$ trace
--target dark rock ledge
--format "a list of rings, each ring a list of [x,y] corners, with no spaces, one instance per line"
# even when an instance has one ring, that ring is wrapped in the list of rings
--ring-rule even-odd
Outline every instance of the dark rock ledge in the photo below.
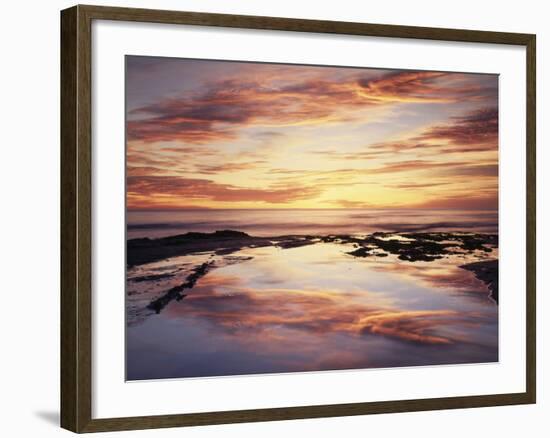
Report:
[[[499,282],[498,279],[498,260],[485,260],[487,261],[474,262],[460,266],[460,268],[473,272],[475,276],[486,284],[490,292],[489,296],[496,302],[498,303]]]

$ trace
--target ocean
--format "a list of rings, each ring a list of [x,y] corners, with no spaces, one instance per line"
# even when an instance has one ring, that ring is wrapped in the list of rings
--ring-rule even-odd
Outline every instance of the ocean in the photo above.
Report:
[[[486,233],[498,233],[498,211],[423,210],[379,209],[271,209],[235,210],[171,210],[145,211],[133,210],[127,212],[127,238],[162,237],[190,232],[210,232],[227,229],[242,231],[255,236],[308,235],[353,234],[361,234],[379,231],[407,232],[466,231]]]

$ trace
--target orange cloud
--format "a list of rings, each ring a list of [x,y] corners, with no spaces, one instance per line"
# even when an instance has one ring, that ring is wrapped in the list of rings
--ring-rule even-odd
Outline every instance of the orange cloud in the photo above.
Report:
[[[425,130],[420,135],[403,140],[374,143],[367,146],[362,150],[355,152],[344,152],[332,150],[314,151],[313,153],[329,158],[347,160],[360,160],[389,157],[404,153],[414,153],[419,156],[424,155],[455,153],[468,153],[492,151],[498,152],[498,108],[483,108],[468,113],[462,116],[452,118],[450,123],[431,127]]]
[[[444,77],[447,73],[434,72],[403,71],[399,72],[393,72],[376,79],[359,80],[359,84],[365,93],[370,97],[385,100],[391,100],[411,102],[431,100],[433,102],[449,102],[449,97],[442,96],[449,91],[435,84],[435,80],[439,78]]]
[[[345,108],[365,106],[373,103],[357,94],[355,88],[348,83],[314,80],[278,87],[260,81],[248,82],[241,80],[229,79],[211,85],[209,89],[201,93],[188,93],[182,97],[168,99],[130,111],[132,115],[140,118],[127,121],[127,134],[130,141],[138,140],[148,142],[180,140],[190,143],[202,143],[236,138],[238,129],[253,123],[276,126],[282,125],[320,122],[339,120],[340,116],[334,117],[336,112]]]
[[[165,170],[161,168],[149,166],[127,166],[127,176],[139,176],[139,177],[143,176],[156,175],[161,174],[165,172]]]
[[[416,190],[426,188],[430,188],[448,185],[453,183],[451,182],[443,182],[432,181],[424,183],[401,183],[397,184],[389,185],[389,187],[398,189],[411,190]]]
[[[166,204],[166,197],[170,197],[170,203],[174,205],[178,203],[185,204],[192,200],[231,201],[250,201],[264,203],[283,203],[298,200],[313,198],[319,195],[320,191],[319,187],[311,187],[287,186],[260,189],[240,187],[227,184],[219,184],[210,180],[200,179],[183,178],[172,176],[128,176],[127,181],[127,202],[129,208],[146,208],[160,204]]]
[[[362,88],[362,92],[371,98],[383,101],[406,102],[419,102],[444,103],[455,102],[459,99],[466,100],[475,100],[489,96],[497,91],[493,88],[484,88],[479,86],[465,85],[455,85],[464,79],[464,75],[452,73],[424,71],[397,71],[386,74],[374,79],[370,78],[359,80],[359,84]]]
[[[265,160],[251,160],[253,161],[242,162],[226,163],[214,165],[198,165],[195,171],[196,173],[205,174],[216,174],[228,172],[244,171],[247,170],[256,169],[260,166],[268,162]]]
[[[127,122],[127,134],[130,141],[156,142],[177,140],[189,143],[202,143],[235,139],[238,135],[238,129],[253,123],[271,126],[323,123],[350,120],[350,110],[392,103],[409,102],[442,103],[454,101],[459,97],[467,100],[485,90],[478,86],[460,87],[441,84],[440,80],[454,80],[463,76],[451,73],[429,72],[393,72],[376,79],[347,78],[336,80],[330,80],[322,77],[322,70],[318,70],[319,78],[298,79],[294,82],[280,84],[280,78],[267,75],[250,80],[232,78],[210,84],[203,92],[188,92],[181,96],[167,99],[134,109],[129,114],[134,117]],[[288,75],[294,70],[289,69]]]
[[[466,162],[441,162],[421,160],[409,160],[398,162],[385,164],[384,166],[377,168],[365,170],[371,174],[376,174],[393,173],[411,171],[446,168],[451,168],[469,164]]]
[[[225,208],[286,207],[298,208],[362,206],[387,207],[425,205],[467,205],[454,196],[461,193],[485,196],[499,175],[496,157],[498,138],[497,82],[488,76],[438,72],[332,68],[252,64],[212,63],[212,69],[221,74],[190,77],[188,85],[179,78],[172,78],[175,89],[182,83],[180,93],[173,94],[148,90],[146,99],[136,86],[136,100],[129,107],[127,125],[128,204],[134,208],[171,208],[183,205]],[[457,116],[422,130],[413,123],[425,124],[437,111],[433,106],[443,105],[446,114],[454,114],[464,107],[484,105],[490,106]],[[199,72],[207,72],[211,65],[203,60],[199,67],[187,60]],[[394,140],[404,129],[412,131],[408,138]],[[375,139],[392,139],[368,144],[371,126]],[[399,126],[393,135],[385,115]],[[376,114],[376,123],[371,123],[370,114]]]
[[[483,145],[490,150],[496,150],[498,146],[498,133],[499,129],[498,116],[498,108],[483,108],[475,111],[461,117],[455,117],[452,124],[437,126],[429,129],[417,138],[419,140],[427,140],[432,141],[443,140],[452,144],[461,146],[462,151],[467,151],[470,146],[477,146]],[[481,149],[477,147],[476,150]]]

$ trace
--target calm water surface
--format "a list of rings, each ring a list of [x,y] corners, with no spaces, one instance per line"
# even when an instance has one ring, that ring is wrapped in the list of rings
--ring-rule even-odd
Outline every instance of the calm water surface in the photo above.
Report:
[[[207,253],[177,257],[129,269],[127,283],[127,376],[128,380],[367,368],[491,362],[498,361],[498,306],[488,296],[487,287],[470,272],[458,267],[467,262],[498,257],[497,248],[490,254],[455,255],[431,262],[410,262],[398,260],[395,256],[356,258],[346,253],[354,248],[348,244],[318,243],[313,245],[287,249],[272,247],[244,249],[226,256]],[[212,269],[179,301],[173,300],[158,315],[147,309],[146,305],[167,290],[184,282],[192,269],[205,262],[212,262]],[[466,212],[462,217],[463,222],[481,222],[480,231],[489,230],[495,220],[494,213],[477,212],[478,217]],[[308,217],[295,215],[296,229],[319,222],[324,214],[313,213]],[[255,213],[255,223],[267,223],[268,212]],[[416,223],[430,224],[430,219],[423,213],[417,216]],[[244,229],[228,220],[223,228]],[[371,212],[356,211],[340,216],[349,219],[350,214],[375,214]],[[257,226],[254,234],[266,235],[267,229]],[[401,217],[401,225],[413,220],[410,215]],[[431,223],[451,220],[432,216]],[[149,281],[134,281],[152,275],[158,276]],[[291,233],[281,225],[281,231],[273,234]],[[149,234],[165,229],[152,227]],[[210,216],[204,223],[218,221]],[[143,233],[146,227],[134,230]],[[389,219],[398,222],[396,216]]]
[[[242,231],[257,236],[274,236],[288,234],[310,234],[367,233],[378,231],[469,231],[497,233],[498,211],[418,210],[387,210],[361,209],[277,210],[193,210],[171,211],[127,211],[127,238],[148,237],[163,237],[183,233],[188,231],[211,232],[222,229],[230,229]]]

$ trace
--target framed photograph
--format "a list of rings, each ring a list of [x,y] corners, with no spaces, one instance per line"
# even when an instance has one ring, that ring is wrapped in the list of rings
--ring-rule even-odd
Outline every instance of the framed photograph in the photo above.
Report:
[[[511,33],[88,6],[76,6],[61,12],[61,257],[61,426],[76,433],[535,403],[535,35]]]

